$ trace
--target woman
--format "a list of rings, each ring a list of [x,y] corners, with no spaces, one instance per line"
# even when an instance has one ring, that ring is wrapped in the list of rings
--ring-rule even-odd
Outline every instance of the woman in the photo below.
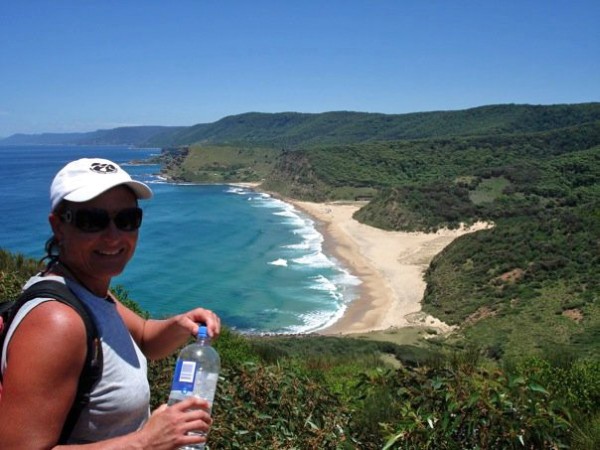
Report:
[[[220,319],[210,311],[200,308],[163,320],[145,320],[114,298],[109,292],[110,280],[122,272],[135,252],[142,215],[137,199],[149,199],[153,194],[147,185],[134,180],[115,163],[102,159],[81,159],[68,164],[58,172],[51,185],[51,211],[49,219],[53,234],[47,245],[49,262],[45,271],[29,280],[26,287],[44,279],[53,279],[65,283],[88,308],[100,334],[104,362],[102,374],[67,441],[69,448],[102,449],[174,449],[186,445],[203,442],[205,438],[191,431],[208,432],[211,422],[206,401],[193,397],[169,407],[163,405],[149,414],[149,389],[146,373],[146,357],[156,359],[168,356],[197,332],[199,322],[206,323],[211,336],[218,336],[220,329]],[[62,429],[74,399],[87,351],[85,325],[80,315],[71,307],[52,299],[34,299],[19,311],[21,316],[10,325],[5,346],[6,359],[3,363],[3,389],[0,404],[0,448],[5,449],[38,449],[61,448],[58,444]]]

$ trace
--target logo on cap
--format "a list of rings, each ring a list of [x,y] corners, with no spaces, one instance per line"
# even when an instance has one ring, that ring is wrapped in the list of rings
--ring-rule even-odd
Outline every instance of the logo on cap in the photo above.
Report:
[[[93,163],[90,167],[90,171],[100,174],[104,174],[115,173],[117,172],[117,168],[112,164],[106,163]]]

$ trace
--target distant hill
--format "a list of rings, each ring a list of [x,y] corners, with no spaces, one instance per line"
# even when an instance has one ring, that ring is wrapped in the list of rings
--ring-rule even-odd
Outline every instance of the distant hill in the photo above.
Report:
[[[182,129],[171,134],[169,146],[188,145],[196,143],[211,144],[236,144],[270,146],[291,150],[301,146],[360,143],[364,142],[514,133],[539,132],[600,120],[600,103],[586,103],[584,104],[541,106],[529,105],[493,105],[457,111],[443,111],[403,114],[388,114],[340,111],[312,114],[291,112],[273,113],[259,113],[253,112],[226,117],[212,124],[200,124]]]
[[[195,143],[274,147],[280,149],[292,150],[311,145],[331,145],[369,142],[518,133],[542,132],[600,120],[600,103],[583,103],[544,106],[538,105],[492,105],[456,111],[439,111],[403,114],[389,114],[339,111],[310,114],[294,112],[268,113],[251,112],[225,117],[213,123],[203,123],[187,127],[169,127],[151,126],[127,127],[83,133],[49,133],[29,135],[17,134],[1,140],[0,145],[51,145],[55,144],[78,145],[127,145],[151,147],[169,147],[190,145]]]
[[[16,134],[0,140],[0,146],[17,145],[128,145],[140,147],[151,146],[148,141],[161,139],[165,136],[178,131],[184,127],[148,126],[134,126],[132,127],[121,127],[112,129],[78,133],[54,133],[32,134]]]

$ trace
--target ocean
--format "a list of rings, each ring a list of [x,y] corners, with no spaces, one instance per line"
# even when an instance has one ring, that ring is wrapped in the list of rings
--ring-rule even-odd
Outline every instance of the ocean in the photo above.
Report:
[[[135,256],[121,275],[113,280],[112,286],[122,285],[133,300],[154,317],[164,317],[199,306],[216,311],[225,325],[244,333],[304,333],[317,331],[335,322],[356,295],[360,281],[332,256],[324,253],[322,236],[311,219],[288,203],[251,189],[229,185],[172,184],[159,177],[159,166],[139,162],[159,153],[160,149],[139,149],[126,147],[32,146],[0,146],[0,248],[38,259],[43,256],[43,244],[51,234],[47,219],[49,209],[49,186],[54,175],[66,162],[83,157],[103,157],[119,163],[135,178],[148,183],[154,191],[154,199],[139,202],[144,210],[144,219]]]

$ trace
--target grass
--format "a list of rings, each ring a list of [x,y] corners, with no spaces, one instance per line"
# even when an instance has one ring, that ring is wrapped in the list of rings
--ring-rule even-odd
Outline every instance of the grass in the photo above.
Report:
[[[420,327],[404,327],[402,328],[392,328],[385,330],[351,334],[346,337],[350,337],[367,341],[388,342],[397,345],[421,345],[423,338],[431,336],[431,331],[428,329]]]
[[[175,178],[181,178],[193,182],[215,183],[230,182],[257,182],[262,180],[271,169],[279,152],[278,150],[250,147],[238,147],[207,145],[194,145],[190,149],[183,165],[178,168],[172,168],[170,175]]]
[[[577,342],[579,336],[584,335],[585,331],[600,327],[600,307],[595,303],[584,305],[581,309],[581,319],[565,314],[572,295],[564,286],[555,283],[541,289],[539,297],[526,302],[513,301],[502,305],[492,314],[464,328],[463,333],[468,341],[478,343],[493,353],[500,353],[505,357],[511,359],[526,355],[540,355],[562,348],[570,348],[572,352],[580,352],[591,355],[600,351],[600,346],[585,341],[584,346]]]
[[[484,203],[490,203],[501,196],[504,189],[512,183],[504,177],[495,177],[491,178],[485,179],[478,184],[477,188],[469,193],[469,198],[476,206]]]

